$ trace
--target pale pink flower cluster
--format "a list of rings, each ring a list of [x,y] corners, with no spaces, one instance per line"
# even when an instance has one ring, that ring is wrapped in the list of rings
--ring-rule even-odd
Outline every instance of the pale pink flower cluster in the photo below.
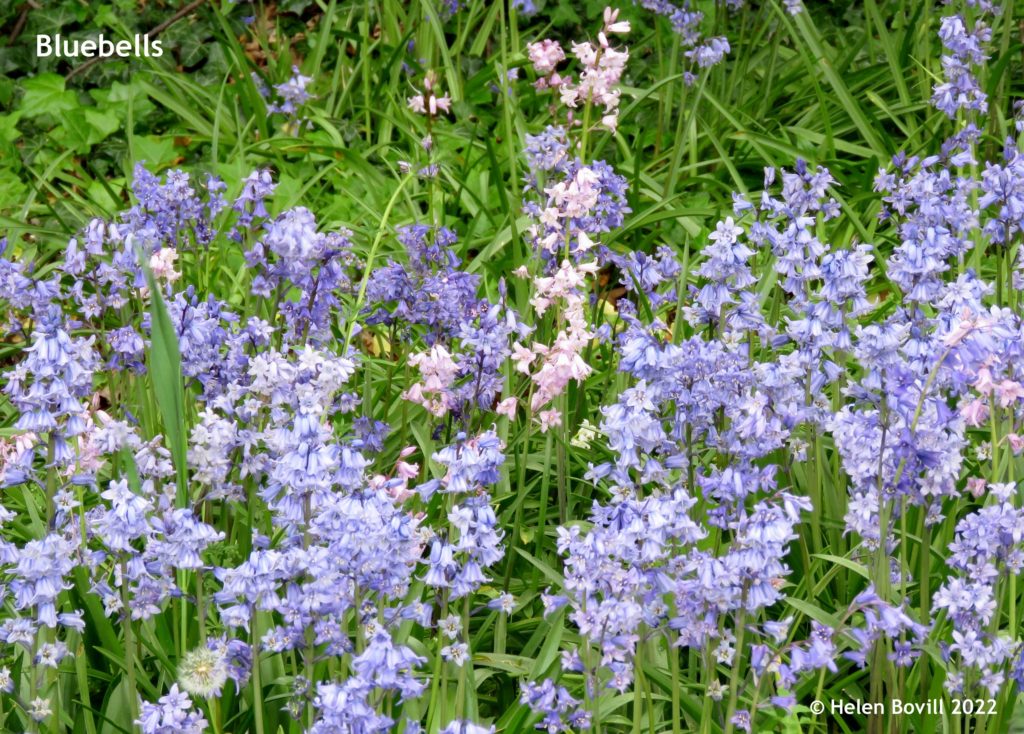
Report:
[[[175,282],[182,274],[174,269],[174,264],[178,257],[178,253],[174,248],[164,247],[152,255],[149,262],[149,266],[154,276],[158,280],[163,280],[167,282]]]
[[[32,450],[38,441],[38,436],[33,431],[14,435],[8,439],[0,438],[0,484],[4,481],[8,468],[18,464],[27,458],[26,453]]]
[[[995,312],[991,315],[977,314],[968,308],[964,308],[954,322],[948,333],[944,336],[943,341],[945,345],[951,347],[957,345],[974,332],[990,330],[999,323],[998,316]]]
[[[968,426],[977,427],[981,425],[988,420],[989,412],[988,406],[983,400],[975,398],[960,405],[960,413]]]
[[[432,118],[438,116],[439,112],[449,113],[451,108],[451,99],[447,94],[437,97],[436,90],[438,80],[434,72],[427,72],[424,81],[424,91],[407,99],[409,109],[418,114],[424,114]]]
[[[403,398],[421,405],[430,413],[439,417],[444,416],[451,407],[448,390],[452,386],[458,371],[458,367],[453,360],[451,355],[442,345],[435,345],[427,352],[414,353],[408,360],[411,365],[419,369],[423,382],[417,382],[403,393]]]
[[[975,398],[962,403],[959,410],[967,425],[974,427],[978,427],[987,421],[990,413],[988,400],[994,396],[1000,407],[1006,408],[1011,406],[1024,397],[1024,385],[1014,380],[1007,379],[997,380],[993,377],[990,367],[986,365],[979,368],[973,386],[978,392],[987,399]]]
[[[552,197],[550,203],[558,207],[552,212],[550,206],[544,214],[552,214],[559,218],[572,218],[585,216],[597,203],[600,190],[600,180],[598,176],[591,168],[581,167],[572,178],[566,181],[561,181],[545,189],[545,193]],[[554,222],[545,221],[546,225],[558,223],[556,218]]]
[[[984,495],[987,484],[986,479],[979,477],[971,477],[967,479],[966,488],[971,495],[977,499],[979,499]]]
[[[550,409],[548,410],[543,410],[538,413],[538,419],[540,424],[541,432],[545,433],[551,428],[555,428],[561,426],[562,422],[561,412],[556,409]]]
[[[395,465],[394,476],[390,478],[382,474],[374,475],[368,482],[369,486],[375,490],[382,491],[389,495],[395,502],[400,503],[404,502],[416,493],[408,487],[409,481],[418,477],[420,468],[419,464],[404,461],[419,450],[416,446],[408,446],[401,451]]]
[[[542,432],[562,425],[564,416],[550,403],[564,392],[571,381],[581,382],[593,371],[581,354],[594,337],[586,320],[587,277],[596,274],[597,263],[572,262],[567,257],[552,275],[535,279],[531,304],[539,317],[552,308],[557,310],[557,333],[550,344],[534,343],[528,347],[520,343],[514,344],[512,358],[517,371],[530,376],[533,386],[529,409],[536,415]],[[611,130],[616,128],[619,102],[619,85],[629,52],[613,48],[609,41],[610,36],[629,33],[629,22],[618,21],[619,11],[605,8],[603,27],[595,42],[573,43],[572,50],[582,67],[578,81],[557,71],[557,67],[567,56],[557,41],[545,40],[528,45],[528,54],[538,76],[536,88],[557,90],[560,99],[569,109],[569,123],[573,122],[574,110],[581,105],[593,105],[604,107],[602,123]],[[544,187],[546,201],[527,233],[535,247],[553,255],[563,250],[577,260],[582,259],[596,244],[586,232],[571,223],[592,214],[602,194],[601,178],[596,171],[586,165],[577,165],[567,174]],[[524,266],[517,270],[519,277],[528,277]]]
[[[585,310],[586,276],[594,274],[599,268],[594,262],[576,265],[565,259],[558,270],[550,277],[540,277],[535,280],[535,292],[530,302],[539,317],[551,307],[560,305],[560,314],[564,324],[550,345],[535,342],[528,348],[518,343],[514,345],[512,358],[518,371],[531,376],[534,386],[530,407],[535,412],[546,406],[556,397],[563,393],[571,380],[582,382],[593,370],[582,357],[582,352],[594,336],[588,327]],[[549,428],[561,425],[562,417],[557,409],[552,408],[538,413],[542,432],[546,432]]]
[[[558,64],[566,58],[564,51],[558,42],[550,39],[545,39],[528,45],[528,56],[537,73],[545,77],[554,72]],[[550,80],[544,83],[548,84]]]
[[[515,418],[518,402],[515,396],[505,398],[499,402],[494,411],[499,415],[505,416],[511,419]]]
[[[535,85],[538,89],[557,88],[562,104],[573,110],[581,104],[597,104],[604,108],[601,122],[608,130],[615,131],[617,125],[620,92],[617,88],[629,57],[629,50],[619,50],[612,47],[608,36],[627,34],[630,30],[630,24],[626,21],[618,21],[619,10],[606,7],[604,13],[604,24],[596,42],[573,42],[572,47],[573,54],[583,66],[578,83],[574,83],[571,75],[560,75],[555,68],[566,56],[558,42],[547,39],[528,45],[528,55],[539,77]]]
[[[69,464],[61,470],[62,476],[69,478],[79,472],[94,472],[102,467],[104,453],[103,448],[96,443],[96,436],[111,419],[105,412],[94,407],[99,403],[99,395],[95,393],[90,402],[90,409],[80,415],[85,425],[76,437],[77,441],[75,461]],[[6,481],[8,471],[32,460],[31,454],[41,443],[40,435],[30,431],[13,435],[8,438],[0,438],[0,486]]]
[[[590,168],[584,166],[579,168],[571,178],[559,181],[543,189],[548,197],[547,205],[540,215],[540,221],[545,227],[545,233],[542,238],[537,225],[532,225],[529,232],[542,248],[552,253],[556,252],[565,245],[565,233],[563,221],[587,216],[597,204],[601,190],[599,176]],[[577,235],[577,250],[583,252],[594,246],[593,240],[584,232],[580,231]]]
[[[1019,382],[1008,379],[1003,379],[997,382],[994,379],[989,367],[985,366],[978,370],[978,374],[973,386],[980,393],[988,395],[994,392],[1001,407],[1008,407],[1024,396],[1024,387]]]
[[[94,473],[100,469],[105,461],[103,448],[97,444],[97,438],[101,432],[106,431],[108,425],[114,422],[110,415],[97,407],[100,403],[100,396],[97,392],[90,399],[89,412],[85,414],[85,428],[79,438],[78,454],[75,464],[66,468],[66,476],[70,477],[79,472]]]

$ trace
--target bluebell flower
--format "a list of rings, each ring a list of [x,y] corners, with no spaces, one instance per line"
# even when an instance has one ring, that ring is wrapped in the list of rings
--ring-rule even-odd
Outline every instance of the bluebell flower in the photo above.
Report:
[[[156,704],[143,701],[139,713],[139,718],[135,723],[140,726],[143,734],[201,734],[207,730],[208,723],[200,712],[193,710],[191,701],[188,695],[180,691],[176,683]]]
[[[294,117],[298,114],[299,110],[312,96],[306,89],[313,78],[302,75],[297,66],[292,66],[292,76],[283,83],[275,85],[274,89],[280,101],[268,105],[268,112],[275,113],[280,113]]]
[[[37,316],[32,345],[25,349],[26,357],[9,375],[4,390],[20,414],[15,426],[20,430],[40,434],[48,433],[54,445],[54,460],[60,467],[73,463],[75,452],[69,440],[81,435],[86,427],[86,397],[92,394],[94,371],[98,365],[98,356],[93,348],[94,338],[71,337],[59,307],[53,306]]]
[[[567,138],[565,129],[561,127],[548,125],[543,132],[533,135],[525,135],[526,144],[524,150],[528,165],[536,178],[551,171],[563,171],[569,163]]]
[[[552,733],[569,732],[590,727],[590,714],[585,709],[581,701],[575,699],[565,687],[557,685],[549,678],[539,683],[524,681],[521,685],[520,702],[528,706],[534,713],[543,715],[536,728]]]
[[[729,50],[728,40],[723,37],[703,38],[700,26],[705,16],[687,0],[682,0],[678,4],[667,0],[637,0],[637,4],[646,9],[666,18],[679,38],[682,47],[686,49],[686,57],[691,60],[700,68],[706,68],[718,64]],[[696,78],[686,80],[691,85]]]
[[[972,68],[982,65],[988,57],[983,47],[991,40],[991,30],[982,19],[975,19],[970,25],[961,14],[953,14],[942,18],[939,33],[939,37],[948,53],[942,57],[942,64],[944,81],[935,85],[932,98],[932,104],[953,119],[960,109],[984,111],[988,97],[982,90]],[[982,17],[988,13],[983,12]]]
[[[266,201],[273,193],[276,188],[276,184],[269,169],[260,169],[250,173],[248,177],[244,180],[242,189],[239,195],[232,204],[232,209],[238,213],[236,227],[232,234],[234,238],[241,238],[240,228],[244,228],[269,217],[269,213],[266,207]]]

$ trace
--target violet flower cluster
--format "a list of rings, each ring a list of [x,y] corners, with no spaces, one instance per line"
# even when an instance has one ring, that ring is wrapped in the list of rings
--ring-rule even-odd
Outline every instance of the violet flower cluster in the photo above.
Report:
[[[433,153],[456,110],[440,72],[429,71],[405,102],[428,137],[410,142],[428,166],[400,183],[414,188],[405,219],[381,222],[374,242],[301,206],[279,210],[272,171],[260,169],[235,182],[136,166],[129,209],[85,224],[55,262],[32,261],[17,243],[0,242],[0,292],[13,356],[2,381],[13,424],[0,443],[0,689],[29,729],[60,725],[63,681],[81,650],[99,640],[129,711],[124,725],[149,734],[220,732],[222,706],[234,705],[261,732],[270,718],[311,734],[433,731],[493,734],[511,722],[555,733],[618,725],[606,715],[624,704],[638,722],[653,684],[666,687],[674,716],[732,732],[778,729],[828,676],[872,679],[875,700],[933,672],[948,696],[1007,698],[1024,684],[1016,584],[1024,563],[1024,525],[1016,473],[1024,442],[1024,328],[1018,292],[1023,281],[1024,162],[1013,137],[988,161],[979,119],[991,6],[974,2],[976,12],[942,19],[943,74],[932,103],[956,125],[934,153],[897,153],[874,179],[881,212],[873,243],[851,239],[836,173],[802,160],[764,171],[760,193],[733,195],[731,210],[700,235],[687,262],[673,240],[634,250],[622,244],[641,197],[613,161],[596,158],[597,140],[619,134],[630,23],[609,7],[594,38],[568,46],[547,37],[526,44],[535,92],[551,114],[524,132],[518,268],[495,275],[447,210],[446,161]],[[700,36],[701,15],[688,4],[639,3],[670,21],[693,68],[709,68],[729,53],[728,40]],[[269,96],[269,111],[298,119],[313,81],[297,70]],[[227,253],[242,271],[234,289],[210,275],[211,253]]]

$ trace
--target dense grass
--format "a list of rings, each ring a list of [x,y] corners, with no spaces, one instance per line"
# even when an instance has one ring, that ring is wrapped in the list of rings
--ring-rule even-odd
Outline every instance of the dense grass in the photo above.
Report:
[[[454,229],[463,270],[480,276],[480,294],[515,309],[548,342],[561,326],[560,316],[533,316],[531,281],[510,276],[520,265],[539,275],[523,209],[526,137],[562,121],[564,110],[530,87],[526,44],[547,36],[564,42],[596,35],[603,4],[553,2],[528,20],[504,3],[472,2],[450,17],[432,1],[332,2],[289,5],[207,3],[166,30],[179,40],[170,58],[104,62],[64,82],[71,65],[41,70],[10,60],[0,90],[0,225],[8,239],[6,257],[30,265],[36,278],[60,272],[68,241],[96,217],[111,220],[134,203],[128,193],[137,161],[158,173],[177,168],[223,178],[231,202],[253,169],[270,168],[278,185],[267,205],[273,215],[299,205],[314,211],[321,232],[349,231],[357,267],[331,323],[334,354],[352,344],[360,365],[348,388],[362,397],[361,413],[393,428],[369,474],[390,472],[402,448],[416,446],[421,482],[444,473],[431,455],[453,440],[460,426],[433,417],[401,396],[416,379],[408,357],[426,348],[399,329],[372,325],[355,334],[371,268],[408,257],[393,230],[420,222]],[[621,9],[632,24],[617,132],[596,132],[586,140],[585,161],[603,159],[628,181],[629,216],[601,242],[618,255],[670,247],[682,264],[676,287],[685,306],[711,232],[732,210],[734,191],[758,198],[766,167],[792,169],[798,159],[829,168],[842,215],[821,228],[833,252],[868,243],[875,258],[865,287],[873,309],[860,321],[880,324],[907,299],[885,270],[900,233],[885,219],[873,179],[895,154],[930,155],[959,125],[928,103],[941,72],[938,23],[951,10],[938,2],[808,3],[804,13],[789,15],[781,2],[750,3],[739,11],[703,2],[705,33],[726,35],[732,47],[724,62],[683,83],[689,68],[678,38],[665,20],[630,4]],[[588,646],[564,611],[544,618],[540,592],[562,586],[564,569],[556,548],[559,525],[590,526],[591,504],[609,501],[610,486],[587,478],[591,465],[615,458],[601,436],[585,448],[569,443],[584,420],[599,424],[600,409],[633,384],[612,344],[593,344],[585,356],[595,372],[561,397],[566,426],[542,433],[530,414],[515,421],[481,410],[461,425],[472,437],[495,425],[507,458],[488,495],[504,534],[504,554],[481,593],[450,609],[464,617],[473,665],[440,662],[440,632],[396,623],[394,637],[431,661],[420,670],[429,688],[417,702],[380,704],[437,732],[456,717],[494,724],[500,732],[532,731],[539,718],[520,702],[520,681],[556,677],[582,699],[583,675],[561,671],[559,653]],[[150,279],[148,296],[135,293],[117,318],[75,326],[81,336],[148,319],[146,371],[97,371],[96,406],[136,423],[143,439],[161,435],[175,467],[177,501],[228,535],[203,556],[208,567],[239,565],[270,521],[266,504],[249,493],[248,502],[207,501],[188,479],[187,442],[202,409],[198,380],[181,378],[177,326],[162,303],[189,286],[216,296],[236,313],[276,320],[275,305],[251,292],[253,270],[242,255],[257,235],[238,243],[226,237],[229,219],[209,248],[181,248],[181,279],[167,290]],[[152,703],[176,681],[182,656],[224,629],[216,613],[196,621],[218,586],[211,573],[179,569],[176,581],[186,594],[135,626],[106,615],[82,566],[72,571],[61,604],[84,611],[86,633],[66,633],[74,654],[43,676],[61,714],[33,724],[12,695],[0,698],[0,730],[93,733],[133,732],[137,693]],[[1007,731],[1016,715],[1016,688],[1003,686],[994,717],[951,716],[939,641],[947,640],[953,624],[940,616],[916,663],[898,670],[877,656],[865,669],[845,659],[794,687],[795,708],[764,711],[753,731]],[[849,479],[831,433],[798,427],[811,452],[803,461],[780,449],[763,460],[784,467],[782,484],[814,502],[789,548],[785,596],[759,620],[793,617],[789,641],[807,639],[813,621],[835,628],[857,594],[885,575],[844,526]],[[699,650],[676,651],[654,635],[639,646],[633,686],[593,697],[594,718],[608,731],[732,731],[728,716],[752,696],[713,703],[707,695],[709,669],[737,691],[750,659],[715,665]],[[304,732],[315,712],[303,703],[295,719],[286,710],[299,674],[318,682],[342,678],[349,659],[266,653],[249,685],[196,703],[217,732]],[[921,508],[911,508],[894,527],[898,559],[915,574],[892,594],[928,625],[930,598],[943,581],[957,521],[979,505],[966,494],[947,503],[944,522],[925,527]],[[1010,2],[993,22],[992,57],[979,76],[990,100],[976,154],[994,161],[1014,127],[1012,101],[1022,94],[1021,16]],[[704,333],[681,319],[675,302],[659,307],[620,287],[619,272],[609,266],[594,278],[591,323],[622,331],[616,300],[633,300],[642,316],[658,313],[676,343]],[[45,535],[53,516],[52,491],[26,486],[4,490],[2,504],[17,516],[4,535],[19,546]],[[811,700],[926,700],[945,696],[947,714],[888,717],[813,715]],[[294,66],[311,79],[311,98],[295,117],[270,112],[258,86],[285,83]],[[768,251],[753,259],[763,310],[779,324],[787,307]],[[428,70],[436,72],[452,103],[451,114],[432,119],[408,109]],[[1020,460],[1004,451],[1001,464],[967,454],[958,487],[972,476],[1012,482]],[[1004,256],[979,246],[967,263],[1013,292]],[[1012,579],[995,626],[1017,638],[1023,592]],[[29,654],[10,645],[2,658],[19,684],[35,676]],[[5,372],[22,360],[31,329],[0,344]],[[0,436],[16,437],[17,408],[0,398]],[[135,472],[127,452],[99,471],[102,482]],[[192,27],[215,49],[193,59],[181,43]],[[503,368],[506,390],[526,401],[530,389],[509,363]],[[483,605],[504,589],[517,599],[508,617]],[[450,507],[437,498],[415,506],[441,525]],[[406,163],[440,166],[434,180],[406,174]],[[695,463],[706,468],[727,461],[705,447]],[[448,604],[416,580],[409,595]],[[843,404],[842,384],[832,384],[824,395],[836,409]],[[1000,438],[1016,426],[1013,412],[991,430]],[[732,535],[714,530],[704,545],[729,544]],[[333,425],[339,441],[350,436],[350,425],[340,418]],[[969,434],[975,444],[987,439],[988,424]],[[763,343],[759,355],[767,362],[779,356]],[[265,629],[273,620],[267,612],[253,623]],[[697,496],[692,475],[679,479]],[[85,505],[103,505],[95,492]]]

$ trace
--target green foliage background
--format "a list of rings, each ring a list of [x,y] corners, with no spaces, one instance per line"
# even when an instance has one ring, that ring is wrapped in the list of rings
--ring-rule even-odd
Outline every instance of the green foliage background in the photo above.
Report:
[[[234,4],[210,0],[160,34],[169,52],[161,59],[108,60],[66,79],[79,62],[34,57],[35,33],[60,33],[70,38],[125,37],[157,27],[183,6],[179,2],[58,0],[0,7],[0,202],[0,226],[17,252],[45,267],[61,258],[68,238],[95,216],[109,218],[128,205],[126,187],[137,160],[160,172],[173,167],[218,174],[227,182],[230,199],[253,168],[271,167],[278,182],[274,211],[301,204],[315,211],[324,229],[349,228],[364,249],[374,240],[398,181],[399,161],[414,160],[426,123],[407,109],[406,98],[428,69],[439,70],[454,102],[451,118],[433,130],[442,168],[438,193],[414,181],[399,195],[389,223],[415,221],[432,194],[443,198],[444,223],[458,231],[462,255],[492,293],[500,277],[528,258],[519,208],[522,139],[548,123],[547,100],[534,94],[525,81],[510,83],[504,72],[525,65],[525,43],[546,36],[567,40],[592,34],[604,2],[547,2],[533,21],[519,19],[502,4],[476,0],[447,20],[432,0],[346,2],[318,0]],[[760,188],[764,166],[792,166],[797,157],[829,168],[840,184],[837,195],[846,214],[831,244],[871,243],[881,264],[893,244],[879,228],[872,178],[895,151],[931,152],[953,125],[927,103],[939,72],[938,3],[919,0],[867,0],[847,3],[807,2],[807,11],[791,18],[777,1],[767,0],[732,13],[721,3],[702,3],[707,31],[727,35],[733,47],[728,59],[687,89],[682,51],[669,26],[626,2],[622,13],[633,22],[619,131],[596,142],[593,158],[605,158],[629,179],[632,215],[607,244],[619,250],[647,250],[666,243],[694,259],[711,226],[731,209],[731,194]],[[511,681],[525,674],[540,676],[555,664],[566,626],[519,614],[501,633],[502,645],[518,654],[481,653],[476,682],[482,708],[509,713],[499,721],[503,731],[531,730]],[[96,706],[91,715],[75,714],[74,732],[122,732],[126,696],[117,659],[122,644],[93,599],[80,595],[98,636],[75,662],[79,698]],[[1010,0],[994,28],[995,57],[981,80],[992,101],[981,155],[991,158],[1012,126],[1011,102],[1024,92],[1023,14]],[[796,610],[806,618],[826,619],[836,588],[836,572],[859,574],[847,555],[841,515],[821,518],[834,543],[795,576],[794,598],[819,600]],[[507,487],[499,500],[504,518],[523,512],[521,549],[554,530],[556,520],[535,499],[549,456],[538,446],[512,443],[526,492]],[[313,79],[304,128],[268,111],[253,75],[270,86],[286,81],[294,65]],[[245,269],[240,248],[211,249],[204,276],[232,304],[246,301]],[[515,559],[515,576],[557,581],[556,562],[522,552]],[[855,670],[821,683],[825,693],[844,698],[861,684]],[[583,406],[597,404],[617,378],[609,373],[577,397]],[[653,661],[647,680],[659,705],[666,705],[670,685]],[[494,648],[494,620],[475,630],[481,650]],[[779,722],[780,730],[815,730],[810,716]],[[701,691],[684,690],[683,710],[699,713]],[[152,669],[174,669],[160,649],[147,650]],[[872,285],[873,297],[884,304],[890,290],[882,272]],[[624,719],[627,700],[613,699],[607,720]],[[833,721],[834,731],[860,732],[863,721]],[[150,421],[173,397],[157,397],[148,404]],[[12,406],[0,400],[0,426],[13,422]],[[0,343],[0,360],[7,360],[21,345]],[[935,732],[937,724],[923,716],[913,730]],[[585,509],[590,496],[571,495],[570,506]],[[570,473],[580,477],[587,467],[570,456]],[[400,246],[388,237],[382,255],[395,254]],[[150,681],[139,681],[144,696],[156,692]],[[368,372],[367,389],[385,373]]]

